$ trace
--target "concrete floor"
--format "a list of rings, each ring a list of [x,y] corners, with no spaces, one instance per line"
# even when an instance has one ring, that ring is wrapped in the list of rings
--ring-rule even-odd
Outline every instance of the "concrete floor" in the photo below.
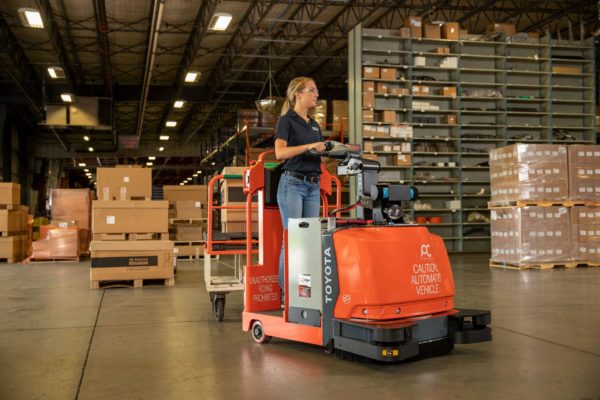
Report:
[[[275,339],[264,345],[255,344],[249,334],[241,331],[241,292],[227,298],[225,322],[214,322],[203,280],[201,263],[181,262],[175,288],[149,287],[141,289],[89,290],[89,263],[59,263],[18,265],[0,264],[0,399],[295,399],[353,399],[366,398],[389,399],[600,399],[600,268],[581,268],[573,270],[523,271],[488,269],[486,255],[453,256],[458,305],[467,308],[491,308],[493,315],[493,342],[456,347],[451,355],[398,365],[383,365],[347,362],[326,354],[317,347]]]

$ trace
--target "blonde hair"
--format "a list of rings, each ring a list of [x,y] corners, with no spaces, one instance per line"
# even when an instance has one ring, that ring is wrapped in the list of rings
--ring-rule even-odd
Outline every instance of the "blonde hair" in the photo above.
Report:
[[[281,115],[285,115],[290,109],[294,109],[296,100],[295,95],[299,91],[303,90],[308,82],[314,82],[313,78],[305,77],[296,77],[290,81],[287,89],[286,98],[282,108]]]

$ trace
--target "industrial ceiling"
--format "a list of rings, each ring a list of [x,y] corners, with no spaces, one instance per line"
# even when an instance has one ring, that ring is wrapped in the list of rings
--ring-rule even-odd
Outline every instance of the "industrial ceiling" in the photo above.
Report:
[[[290,79],[298,75],[314,77],[323,98],[344,98],[347,92],[347,33],[359,22],[365,27],[398,29],[408,15],[421,15],[425,21],[457,21],[471,33],[483,33],[490,22],[509,22],[517,25],[518,30],[567,35],[571,30],[577,38],[581,30],[587,38],[599,29],[599,2],[571,0],[441,0],[301,1],[85,0],[3,0],[0,6],[0,103],[8,106],[12,116],[28,124],[34,157],[68,159],[73,166],[82,161],[91,166],[108,165],[132,160],[141,164],[154,155],[155,184],[177,183],[194,169],[211,168],[211,159],[206,158],[219,142],[236,131],[236,109],[253,107],[271,71],[276,89],[283,95]],[[61,104],[60,94],[67,92],[77,96],[109,98],[113,113],[112,126],[105,130],[44,125],[47,104]],[[44,25],[43,29],[24,27],[17,10],[25,7],[40,10]],[[208,26],[216,13],[229,13],[233,18],[225,31],[214,31]],[[51,79],[47,69],[54,66],[63,68],[64,79]],[[197,82],[185,83],[184,79],[190,70],[201,73]],[[185,100],[183,108],[173,108],[176,100]],[[167,128],[166,121],[176,121],[176,126]],[[161,135],[170,137],[168,141],[158,140]]]

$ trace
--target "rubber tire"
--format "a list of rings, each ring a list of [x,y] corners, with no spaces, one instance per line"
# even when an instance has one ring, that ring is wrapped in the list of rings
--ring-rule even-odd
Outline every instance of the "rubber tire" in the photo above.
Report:
[[[215,321],[216,320],[222,323],[224,316],[225,298],[215,298],[213,308]]]
[[[271,337],[265,334],[262,322],[257,320],[258,321],[254,321],[251,327],[251,335],[254,341],[259,344],[267,343],[270,341]]]

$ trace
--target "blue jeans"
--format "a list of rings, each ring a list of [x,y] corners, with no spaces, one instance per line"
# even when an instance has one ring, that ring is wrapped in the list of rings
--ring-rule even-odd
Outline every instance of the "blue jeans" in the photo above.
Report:
[[[319,216],[320,206],[320,184],[308,182],[298,178],[283,173],[279,183],[277,195],[277,200],[282,220],[284,230],[288,228],[288,219],[293,218],[313,218]],[[284,292],[284,245],[283,242],[279,260],[279,285],[282,291],[282,300]]]

